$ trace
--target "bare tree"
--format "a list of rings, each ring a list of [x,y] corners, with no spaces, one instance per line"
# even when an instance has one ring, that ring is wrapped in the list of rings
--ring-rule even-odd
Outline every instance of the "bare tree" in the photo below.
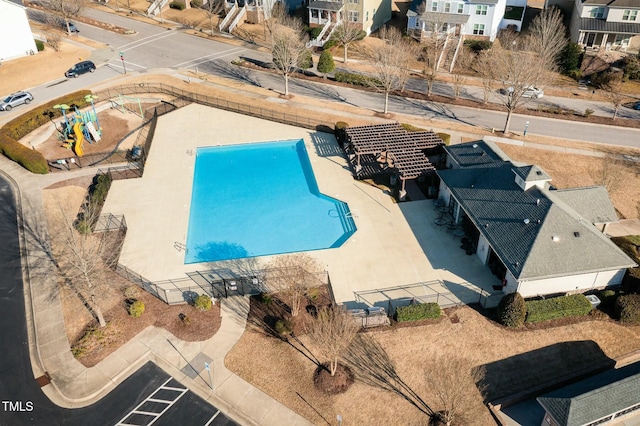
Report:
[[[84,211],[84,217],[76,225],[61,205],[59,219],[51,227],[53,252],[59,272],[63,280],[63,285],[77,295],[96,319],[101,327],[105,327],[106,323],[100,304],[100,298],[108,286],[105,274],[108,268],[114,266],[119,254],[120,235],[113,232],[92,233],[89,225],[97,219],[98,207],[89,202]]]
[[[350,44],[361,39],[367,34],[362,29],[361,18],[359,15],[360,12],[356,5],[346,0],[344,0],[342,9],[343,17],[341,21],[336,27],[332,35],[333,39],[337,40],[339,44],[343,47],[343,63],[346,64],[348,60],[347,54]]]
[[[380,33],[380,37],[385,40],[385,44],[370,50],[369,55],[373,63],[374,70],[371,85],[384,92],[385,96],[384,105],[384,114],[388,113],[388,100],[390,92],[396,90],[403,88],[410,74],[409,64],[412,58],[415,57],[415,48],[411,41],[404,39],[399,31],[395,28],[383,27]]]
[[[425,12],[421,13],[421,19],[425,22],[427,35],[421,38],[421,43],[423,46],[422,58],[424,62],[423,74],[427,82],[427,95],[430,96],[432,95],[434,81],[436,80],[440,61],[449,38],[449,33],[442,30],[446,22],[443,17],[445,15]],[[420,10],[424,10],[426,2],[421,5]]]
[[[524,96],[533,87],[538,86],[545,82],[547,77],[547,72],[545,64],[535,52],[531,51],[525,42],[520,50],[517,42],[511,44],[513,50],[508,50],[497,47],[491,49],[497,49],[492,56],[491,67],[497,80],[502,84],[502,103],[507,112],[503,133],[509,134],[509,127],[513,111],[518,107],[526,103],[530,99]]]
[[[494,60],[493,56],[495,51],[491,49],[481,51],[476,57],[472,64],[472,68],[481,78],[483,93],[483,103],[488,103],[490,95],[494,89],[495,82],[494,78],[495,74],[493,68],[492,69]]]
[[[284,95],[289,96],[289,77],[299,69],[300,65],[304,62],[308,55],[306,44],[306,37],[303,32],[303,27],[302,23],[299,19],[292,17],[285,13],[274,13],[282,8],[273,8],[272,15],[265,23],[265,28],[270,46],[274,65],[283,78],[285,85]]]
[[[200,7],[204,12],[208,18],[211,32],[211,35],[213,35],[215,31],[215,27],[213,21],[214,17],[215,17],[225,9],[225,0],[208,0]]]
[[[68,35],[71,35],[71,31],[69,25],[69,20],[72,18],[77,17],[86,5],[88,0],[51,0],[48,2],[43,4],[46,8],[56,13],[64,20],[67,30]]]
[[[470,368],[469,360],[455,357],[437,356],[431,359],[425,373],[427,384],[437,399],[441,408],[438,413],[440,420],[448,426],[456,419],[461,424],[466,413],[472,411],[471,405],[478,400],[478,393],[482,394],[484,390],[482,383],[485,376],[485,371],[482,367]]]
[[[563,15],[559,8],[551,7],[544,10],[534,18],[529,29],[530,42],[532,50],[536,51],[544,62],[547,68],[552,71],[556,70],[559,56],[562,51],[568,42],[567,31],[563,23]]]
[[[605,96],[612,105],[614,109],[613,116],[613,120],[617,119],[617,115],[620,107],[626,98],[626,96],[623,91],[623,84],[620,77],[616,75],[608,80],[603,86],[605,92]]]
[[[271,291],[278,292],[283,300],[290,308],[292,317],[297,316],[301,309],[306,291],[310,287],[324,284],[318,280],[317,274],[323,270],[319,263],[309,255],[305,253],[294,253],[296,254],[283,255],[275,257],[267,266],[265,270],[265,284]]]
[[[471,67],[473,57],[470,51],[465,46],[459,51],[452,74],[453,80],[452,79],[453,87],[454,99],[458,99],[465,84],[467,79],[467,73]]]
[[[329,359],[329,369],[331,376],[335,375],[339,361],[343,357],[349,346],[361,327],[352,316],[348,314],[344,308],[336,306],[337,307],[322,308],[318,313],[316,318],[308,326],[307,332],[313,344],[324,357]]]

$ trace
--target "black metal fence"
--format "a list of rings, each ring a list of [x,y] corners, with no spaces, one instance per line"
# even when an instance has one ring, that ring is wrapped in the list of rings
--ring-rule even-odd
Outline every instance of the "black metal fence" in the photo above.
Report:
[[[134,95],[156,93],[167,95],[174,98],[179,102],[193,102],[212,107],[281,123],[312,129],[316,129],[319,126],[326,126],[333,129],[334,123],[326,122],[317,119],[306,117],[293,113],[288,113],[258,106],[248,103],[240,102],[185,90],[174,86],[161,83],[141,83],[134,85],[130,85],[114,86],[94,94],[101,99],[107,99],[121,95]]]

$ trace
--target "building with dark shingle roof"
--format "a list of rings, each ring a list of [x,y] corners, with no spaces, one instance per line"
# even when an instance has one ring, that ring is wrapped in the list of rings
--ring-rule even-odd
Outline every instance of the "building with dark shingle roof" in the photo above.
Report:
[[[604,425],[633,419],[635,425],[640,417],[640,363],[635,363],[618,369],[609,370],[559,389],[537,398],[538,403],[545,409],[545,415],[541,425],[558,426],[587,426]]]
[[[640,0],[575,0],[571,18],[570,27],[571,39],[587,49],[604,50],[616,50],[632,52],[637,52],[640,48]]]
[[[439,198],[447,205],[454,221],[462,225],[473,252],[494,272],[506,293],[518,292],[525,297],[590,290],[619,285],[627,268],[636,264],[593,224],[600,224],[602,229],[608,222],[617,221],[614,208],[603,187],[594,187],[557,190],[550,185],[551,177],[538,166],[513,163],[494,143],[479,141],[446,147],[448,169],[436,171],[441,180]],[[583,195],[593,195],[587,200]]]

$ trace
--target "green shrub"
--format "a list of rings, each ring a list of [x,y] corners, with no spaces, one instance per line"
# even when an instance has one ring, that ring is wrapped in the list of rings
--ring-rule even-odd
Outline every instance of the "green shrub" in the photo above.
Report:
[[[332,55],[329,51],[323,50],[319,58],[317,68],[318,72],[320,72],[324,74],[332,72],[335,70],[335,63]]]
[[[320,288],[316,287],[311,287],[306,291],[306,295],[310,301],[315,301],[319,298],[320,292]]]
[[[33,173],[40,174],[44,174],[48,173],[48,163],[42,154],[21,144],[17,140],[10,137],[0,130],[0,153],[23,167]]]
[[[301,55],[300,59],[299,66],[302,69],[309,69],[313,67],[313,59],[311,51],[307,48]]]
[[[44,51],[45,47],[44,43],[40,40],[34,39],[37,49],[38,52]]]
[[[410,132],[421,132],[426,130],[407,123],[401,123],[401,126],[405,131]]]
[[[588,118],[589,117],[594,113],[594,110],[588,108],[586,109],[585,110],[585,111],[583,115]]]
[[[284,319],[279,319],[275,324],[275,331],[281,336],[285,337],[291,334],[292,330],[290,322]]]
[[[204,311],[210,310],[212,307],[213,303],[211,297],[205,294],[202,294],[195,298],[194,303],[194,307],[199,310]]]
[[[398,307],[396,310],[396,320],[399,322],[413,321],[427,319],[436,319],[441,317],[441,309],[437,303],[424,303],[422,304],[413,304],[406,306]]]
[[[478,53],[484,50],[489,50],[492,46],[492,42],[491,42],[487,40],[478,40],[470,39],[464,41],[464,46],[468,47],[471,50],[475,53]]]
[[[169,3],[169,7],[172,9],[180,10],[184,10],[186,8],[186,4],[184,2],[178,1],[173,1]]]
[[[443,141],[446,146],[449,146],[450,144],[451,139],[451,135],[446,133],[437,133],[437,134]]]
[[[618,297],[615,302],[615,312],[620,321],[624,323],[640,323],[640,295],[636,294],[630,294],[628,295],[623,295]]]
[[[143,314],[145,310],[145,306],[143,302],[139,300],[136,300],[130,305],[128,309],[129,315],[130,315],[135,318],[139,317]]]
[[[537,322],[566,317],[587,315],[592,309],[590,302],[583,294],[574,294],[574,295],[551,298],[543,300],[526,301],[527,315],[526,322]]]
[[[580,66],[582,62],[583,49],[579,44],[572,42],[567,43],[558,57],[560,64],[560,68],[563,74],[567,75],[577,80],[581,77]]]
[[[615,305],[616,300],[618,296],[616,292],[613,290],[606,289],[608,290],[601,290],[598,294],[598,298],[600,299],[601,303],[599,307],[603,310],[613,308]]]
[[[330,39],[325,42],[323,46],[322,45],[323,50],[329,50],[337,45],[338,45],[339,41],[335,38],[334,37],[330,37]]]
[[[203,0],[191,0],[190,2],[190,6],[195,8],[199,8],[202,7],[203,2],[201,1]]]
[[[312,40],[317,39],[321,32],[323,27],[319,26],[320,27],[307,27],[305,30],[308,35],[310,40]]]
[[[508,327],[519,327],[524,324],[526,316],[526,309],[525,302],[521,295],[518,292],[505,295],[500,301],[497,308],[497,318],[499,323]]]
[[[338,143],[342,146],[346,141],[346,128],[349,127],[348,123],[341,121],[339,121],[335,123],[334,128],[334,134]]]
[[[261,293],[260,296],[260,301],[265,304],[268,305],[270,305],[273,301],[273,297],[271,294],[265,293]]]
[[[345,72],[335,72],[335,81],[354,85],[363,86],[374,86],[378,85],[377,80],[369,76],[361,74]]]

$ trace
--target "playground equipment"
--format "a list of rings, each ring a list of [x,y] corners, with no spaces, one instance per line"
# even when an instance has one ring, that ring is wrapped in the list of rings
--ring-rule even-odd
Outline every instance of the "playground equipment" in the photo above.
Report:
[[[65,112],[72,108],[65,104],[54,105],[53,108],[61,110],[64,118],[64,125],[61,129],[57,129],[59,133],[59,139],[64,142],[63,146],[68,149],[72,149],[77,156],[84,156],[83,142],[86,140],[91,143],[100,141],[102,130],[99,124],[93,100],[97,98],[91,95],[87,95],[84,100],[91,103],[92,107],[92,111],[86,112],[82,112],[74,105],[74,114],[71,121]]]

